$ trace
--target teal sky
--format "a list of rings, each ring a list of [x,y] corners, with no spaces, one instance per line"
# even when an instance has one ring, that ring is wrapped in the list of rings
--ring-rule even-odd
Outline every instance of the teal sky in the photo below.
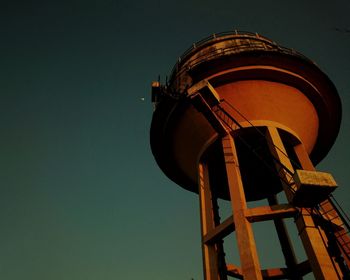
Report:
[[[149,144],[149,131],[152,114],[150,98],[150,83],[160,75],[165,79],[178,57],[193,43],[213,33],[235,29],[256,32],[271,38],[282,45],[296,49],[312,59],[328,74],[338,89],[343,105],[343,118],[341,130],[335,146],[318,168],[332,173],[340,186],[334,194],[345,210],[350,214],[350,94],[350,4],[349,0],[319,1],[233,1],[184,1],[152,0],[140,2],[122,0],[110,1],[17,1],[3,0],[0,4],[0,233],[0,278],[8,280],[115,280],[154,279],[158,280],[202,279],[198,196],[180,188],[166,178],[154,161]],[[280,265],[277,254],[271,252],[270,237],[263,226],[257,225],[258,242],[264,252],[263,263],[272,267]],[[226,240],[225,247],[234,250],[233,240]]]

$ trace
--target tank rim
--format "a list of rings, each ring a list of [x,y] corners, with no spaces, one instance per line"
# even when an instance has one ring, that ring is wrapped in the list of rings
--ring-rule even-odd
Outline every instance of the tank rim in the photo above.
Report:
[[[222,71],[226,67],[252,65],[269,65],[279,67],[282,69],[291,71],[302,76],[306,75],[307,79],[314,82],[322,92],[319,98],[322,99],[325,105],[325,118],[332,122],[333,128],[328,132],[324,131],[318,135],[318,140],[310,156],[315,165],[325,157],[333,145],[339,132],[342,112],[341,102],[335,86],[326,74],[310,59],[292,49],[286,48],[279,45],[273,41],[256,33],[234,31],[236,32],[224,32],[212,35],[200,41],[184,52],[180,60],[175,64],[167,86],[172,89],[172,93],[182,97],[186,96],[185,92],[176,91],[176,82],[183,74],[192,76],[196,81],[210,77],[210,69],[217,67],[223,60],[225,65],[219,67]],[[170,179],[184,188],[191,191],[195,183],[174,163],[172,155],[167,150],[168,147],[166,143],[169,139],[165,132],[168,118],[173,118],[185,104],[187,98],[173,99],[169,97],[165,100],[161,101],[153,115],[150,136],[152,152],[159,166],[162,170]],[[209,46],[222,41],[235,39],[239,38],[244,39],[250,39],[268,44],[271,48],[267,50],[262,48],[252,48],[230,53],[226,56],[222,55],[218,55],[210,60],[199,60],[198,64],[189,70],[186,66],[192,57],[199,51]],[[258,57],[258,62],[253,61]],[[329,138],[326,142],[324,137]]]
[[[293,49],[282,46],[278,44],[274,41],[268,38],[257,33],[250,32],[246,31],[241,31],[235,30],[233,31],[226,31],[213,34],[192,44],[178,59],[176,63],[173,67],[169,76],[170,83],[180,74],[181,70],[183,71],[182,67],[188,59],[195,53],[208,46],[216,43],[222,41],[236,39],[246,39],[258,41],[268,45],[270,47],[269,52],[273,51],[277,52],[291,55],[302,58],[304,60],[316,65],[314,62],[307,57]],[[241,52],[247,52],[247,50]]]

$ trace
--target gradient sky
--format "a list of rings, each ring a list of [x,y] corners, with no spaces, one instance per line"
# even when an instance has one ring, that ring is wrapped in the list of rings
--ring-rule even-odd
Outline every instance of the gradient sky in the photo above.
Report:
[[[340,186],[334,194],[345,210],[350,214],[350,94],[350,4],[349,0],[319,1],[262,1],[152,0],[135,2],[123,0],[76,1],[18,1],[2,0],[0,4],[0,191],[0,278],[8,280],[120,280],[152,279],[161,280],[179,280],[202,279],[198,196],[178,187],[161,173],[152,156],[149,143],[149,131],[152,113],[150,98],[150,83],[161,75],[164,80],[179,56],[193,43],[213,33],[237,29],[261,33],[283,45],[296,49],[312,59],[325,71],[337,86],[343,105],[343,121],[337,141],[327,158],[317,168],[331,172]],[[258,242],[266,253],[271,247],[264,229],[259,224],[257,228]],[[266,254],[263,262],[274,267],[275,254]],[[231,246],[229,239],[224,246]]]

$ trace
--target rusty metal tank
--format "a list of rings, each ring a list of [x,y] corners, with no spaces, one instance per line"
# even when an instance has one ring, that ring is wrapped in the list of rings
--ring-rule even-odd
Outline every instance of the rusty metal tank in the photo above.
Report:
[[[225,175],[223,171],[222,152],[217,144],[218,134],[208,120],[196,110],[188,97],[188,89],[198,82],[205,80],[215,89],[221,100],[225,100],[226,110],[243,127],[234,132],[244,141],[237,141],[237,147],[246,196],[248,201],[263,199],[272,194],[276,194],[282,189],[279,183],[262,164],[253,158],[243,143],[248,142],[250,146],[259,147],[259,152],[267,161],[271,161],[266,143],[260,142],[257,132],[264,133],[264,129],[269,126],[277,127],[283,134],[286,147],[294,142],[302,142],[315,165],[323,159],[335,141],[339,130],[341,118],[341,104],[336,88],[324,72],[312,61],[296,51],[281,46],[263,36],[253,33],[235,31],[216,34],[195,44],[180,57],[174,67],[169,80],[157,102],[152,120],[150,136],[152,152],[162,171],[173,181],[189,191],[197,192],[198,162],[201,157],[206,157],[211,163],[211,175],[217,196],[224,199],[228,198]],[[259,182],[265,182],[263,187]]]

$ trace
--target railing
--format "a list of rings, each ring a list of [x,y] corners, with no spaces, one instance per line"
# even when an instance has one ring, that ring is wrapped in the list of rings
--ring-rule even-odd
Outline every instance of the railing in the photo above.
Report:
[[[332,195],[330,195],[327,200],[317,205],[311,210],[310,215],[314,210],[321,217],[322,217],[328,222],[332,229],[331,234],[333,234],[339,249],[342,253],[343,257],[347,259],[346,263],[349,263],[350,257],[350,219]],[[276,166],[275,168],[265,161],[256,151],[257,147],[250,146],[243,138],[238,135],[238,137],[242,142],[256,157],[259,160],[274,174],[278,176],[281,181],[285,183],[291,193],[295,193],[294,185],[293,172],[288,169],[281,161],[273,156],[271,156]],[[219,104],[214,107],[213,110],[218,117],[231,131],[243,128],[237,120],[235,119]],[[249,123],[250,127],[254,128],[258,133],[262,137],[265,139],[265,137],[258,128],[257,128],[235,108],[231,104],[224,100],[223,101],[227,104]],[[323,209],[323,203],[330,203],[332,207],[328,210]],[[342,224],[333,224],[333,220],[339,220]],[[282,150],[275,146],[276,148],[292,161]],[[326,246],[330,245],[325,243]],[[294,162],[294,164],[298,164]]]
[[[334,237],[337,245],[342,254],[344,263],[348,266],[348,270],[350,269],[349,265],[350,261],[350,229],[347,215],[342,215],[342,209],[335,199],[331,194],[327,200],[319,204],[318,208],[315,208],[317,213],[328,223],[327,227],[330,232]],[[327,210],[323,206],[328,203],[331,205],[331,208]],[[337,221],[341,224],[333,223],[333,221]],[[350,271],[346,272],[350,274]],[[337,208],[336,203],[338,206]]]
[[[272,156],[272,159],[275,166],[274,166],[269,163],[257,152],[260,147],[253,147],[242,137],[238,133],[237,137],[241,140],[242,144],[248,148],[252,153],[269,171],[280,179],[287,187],[291,193],[295,193],[293,175],[294,173],[288,168],[278,159],[274,156]],[[231,131],[243,128],[241,124],[228,113],[223,107],[219,104],[213,107],[213,111],[216,115],[227,127]],[[236,112],[240,114],[249,124],[249,127],[254,128],[257,133],[261,139],[265,140],[266,138],[264,134],[247,119],[237,110]],[[276,146],[272,143],[269,143],[272,145],[292,161],[287,154],[285,154],[283,150]],[[231,106],[231,104],[224,100],[222,101]],[[233,106],[232,108],[236,110]]]
[[[272,43],[277,46],[277,44],[266,37],[262,36],[257,33],[250,32],[244,31],[239,31],[236,30],[232,31],[228,31],[216,33],[213,34],[192,44],[192,46],[185,51],[178,59],[179,62],[184,60],[188,54],[192,52],[192,50],[196,49],[215,39],[232,35],[242,35],[246,37],[252,37],[265,41],[269,43]]]
[[[283,53],[297,56],[302,58],[314,64],[310,59],[298,52],[293,49],[288,48],[280,46],[275,42],[267,38],[256,33],[234,30],[236,31],[229,31],[218,33],[213,34],[195,43],[189,48],[179,57],[177,62],[172,69],[170,76],[170,82],[178,75],[182,73],[188,69],[183,69],[179,72],[181,67],[187,59],[193,52],[193,51],[205,46],[208,43],[213,41],[225,37],[229,37],[226,39],[252,39],[263,44],[252,44],[249,41],[247,44],[235,45],[231,47],[216,49],[212,51],[205,54],[206,59],[201,59],[201,57],[197,57],[194,61],[192,61],[190,66],[193,67],[201,63],[202,62],[214,57],[219,54],[219,55],[223,55],[227,52],[231,50],[235,50],[238,52],[249,50],[256,50],[277,51]]]

